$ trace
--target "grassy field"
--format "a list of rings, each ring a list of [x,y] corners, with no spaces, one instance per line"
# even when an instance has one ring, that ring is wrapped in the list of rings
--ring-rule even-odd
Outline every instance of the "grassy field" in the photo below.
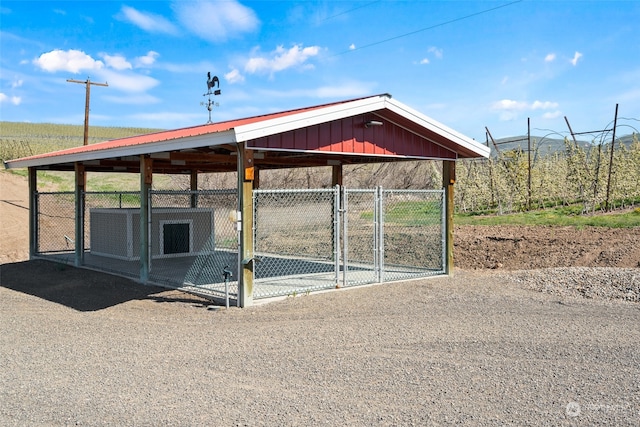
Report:
[[[640,227],[640,208],[596,214],[583,215],[567,212],[571,210],[559,208],[557,209],[548,209],[524,212],[502,215],[482,215],[456,214],[455,219],[456,225],[527,225],[550,226],[573,226],[579,228],[590,226],[617,228],[621,228]]]
[[[4,161],[83,145],[84,125],[67,125],[43,123],[29,123],[0,121],[0,160]],[[109,140],[155,132],[160,129],[120,127],[112,127],[90,126],[88,144]]]

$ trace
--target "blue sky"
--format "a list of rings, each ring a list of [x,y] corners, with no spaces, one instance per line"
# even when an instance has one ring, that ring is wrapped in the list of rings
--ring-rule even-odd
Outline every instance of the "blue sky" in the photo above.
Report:
[[[622,123],[639,128],[640,112],[640,1],[233,1],[3,1],[0,5],[0,115],[2,120],[78,124],[84,121],[85,86],[67,82],[71,79],[108,83],[109,87],[91,86],[91,125],[175,128],[207,123],[208,113],[204,105],[207,71],[219,77],[222,94],[211,99],[220,105],[213,108],[212,121],[227,120],[388,92],[403,103],[477,140],[485,141],[485,125],[495,137],[526,134],[528,116],[535,134],[567,133],[566,115],[576,133],[610,127],[617,102]],[[634,130],[628,127],[618,130],[624,134]]]

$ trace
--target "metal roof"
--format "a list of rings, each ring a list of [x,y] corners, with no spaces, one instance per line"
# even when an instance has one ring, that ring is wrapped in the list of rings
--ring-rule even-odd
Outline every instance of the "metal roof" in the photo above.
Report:
[[[234,151],[237,143],[244,142],[246,148],[269,154],[272,163],[264,159],[264,167],[287,167],[326,164],[327,160],[348,163],[418,159],[451,159],[478,157],[488,157],[490,152],[488,147],[473,140],[393,99],[387,94],[378,95],[240,119],[202,125],[113,140],[7,161],[4,166],[9,169],[27,167],[67,170],[79,161],[92,170],[122,170],[122,164],[129,164],[131,171],[137,167],[135,156],[146,155],[159,159],[159,166],[164,158],[167,162],[165,173],[181,173],[180,168],[188,164],[191,169],[212,169],[206,165],[218,165],[217,170],[234,170],[236,161],[229,159],[229,154]],[[285,153],[296,153],[296,159],[306,159],[299,164],[289,164]],[[368,126],[374,121],[377,126]],[[173,172],[169,165],[176,167]]]

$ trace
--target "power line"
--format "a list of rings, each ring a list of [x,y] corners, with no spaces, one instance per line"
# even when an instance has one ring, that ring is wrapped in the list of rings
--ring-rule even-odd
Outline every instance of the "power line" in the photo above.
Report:
[[[339,16],[344,15],[356,10],[366,7],[376,3],[378,3],[382,0],[375,0],[377,1],[372,1],[360,6],[355,7],[351,9],[344,11],[328,17],[322,20],[323,22],[334,18]]]
[[[405,37],[436,28],[484,14],[506,7],[522,2],[524,0],[517,0],[512,2],[484,10],[443,22],[407,33],[385,39],[362,46],[351,49],[331,55],[332,56],[337,56],[363,49],[385,43],[394,40]]]

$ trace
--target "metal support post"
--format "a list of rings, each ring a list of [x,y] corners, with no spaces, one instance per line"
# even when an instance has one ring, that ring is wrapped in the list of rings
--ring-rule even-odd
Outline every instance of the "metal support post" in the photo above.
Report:
[[[84,248],[85,244],[84,239],[84,226],[85,202],[86,178],[84,166],[77,162],[75,165],[75,261],[74,263],[76,267],[82,266],[84,263]]]
[[[38,251],[38,241],[39,237],[38,228],[38,202],[37,179],[37,169],[33,167],[28,168],[29,186],[29,253],[30,259],[33,259],[36,255]]]
[[[349,266],[348,265],[349,260],[348,251],[348,242],[349,238],[348,231],[348,190],[342,187],[342,211],[343,215],[342,222],[343,227],[342,238],[343,245],[342,252],[343,275],[342,286],[346,287],[348,283],[347,279]]]
[[[238,305],[243,308],[253,304],[254,265],[253,246],[254,228],[253,207],[253,185],[254,173],[253,152],[250,150],[246,150],[243,143],[239,143],[237,147],[238,151],[238,181],[239,201],[241,216],[241,220],[239,224],[241,240],[240,251],[240,264],[238,290]]]
[[[232,272],[229,265],[226,265],[223,270],[223,274],[225,285],[225,305],[228,310],[229,308],[229,280],[232,275]]]
[[[140,258],[140,282],[145,283],[149,280],[150,264],[150,217],[151,213],[150,198],[150,193],[152,184],[153,168],[152,160],[147,156],[142,155],[140,158],[140,242],[139,250]]]
[[[453,275],[453,268],[454,262],[453,251],[454,247],[453,242],[453,227],[454,205],[455,164],[455,161],[443,161],[443,177],[444,199],[444,204],[443,209],[445,209],[446,216],[444,225],[445,229],[445,238],[446,256],[444,262],[444,272],[448,275]]]
[[[374,242],[375,247],[374,251],[375,269],[375,275],[377,282],[381,283],[384,279],[384,236],[383,193],[382,186],[376,187],[374,202],[374,227],[375,231]]]
[[[340,227],[341,213],[340,204],[341,186],[336,184],[334,187],[333,218],[333,241],[334,261],[335,279],[336,287],[339,287],[339,283],[340,263],[341,259],[340,252]]]

